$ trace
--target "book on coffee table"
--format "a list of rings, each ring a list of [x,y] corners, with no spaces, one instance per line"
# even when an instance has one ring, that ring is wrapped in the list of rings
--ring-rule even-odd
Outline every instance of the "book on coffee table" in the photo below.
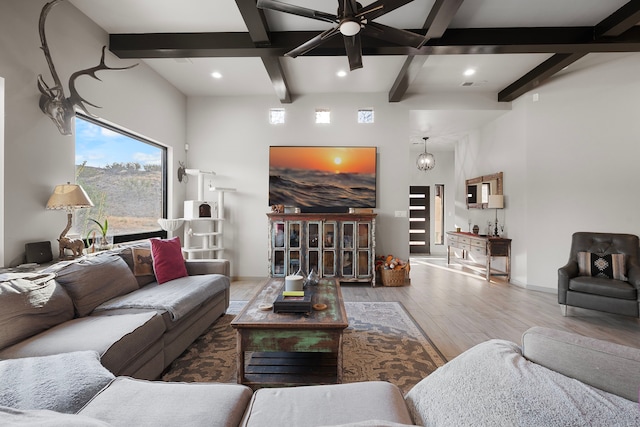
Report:
[[[312,292],[306,290],[303,296],[286,296],[281,293],[277,297],[273,304],[273,311],[276,313],[284,312],[295,313],[312,312]]]

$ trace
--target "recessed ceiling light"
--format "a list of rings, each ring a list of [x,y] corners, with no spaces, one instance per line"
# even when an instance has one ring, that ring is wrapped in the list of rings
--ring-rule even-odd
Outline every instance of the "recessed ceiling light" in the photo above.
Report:
[[[474,69],[468,68],[470,69],[465,70],[463,74],[466,76],[470,76],[475,74],[476,70]]]
[[[211,75],[214,78],[218,79],[222,78],[222,74],[220,72],[214,71],[216,72],[212,72]]]
[[[347,76],[347,72],[343,70],[340,70],[335,74],[339,77],[343,77]]]

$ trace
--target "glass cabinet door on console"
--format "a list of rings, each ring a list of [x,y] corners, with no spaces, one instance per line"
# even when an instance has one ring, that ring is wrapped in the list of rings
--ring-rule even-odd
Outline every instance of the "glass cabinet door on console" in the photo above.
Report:
[[[316,214],[296,213],[269,213],[269,273],[271,277],[282,277],[293,274],[301,270],[306,276],[313,270],[321,277],[335,277],[344,282],[369,283],[375,287],[374,259],[375,255],[375,214],[320,213]]]
[[[336,234],[337,226],[336,222],[324,222],[323,227],[323,251],[322,276],[327,276],[331,277],[336,275]]]
[[[342,275],[344,277],[353,277],[355,272],[354,263],[355,222],[342,222],[342,229],[341,261]]]
[[[271,234],[273,251],[272,249],[271,269],[273,276],[285,276],[285,267],[286,263],[285,258],[285,222],[274,222],[272,226],[272,230]]]
[[[308,222],[307,227],[306,240],[307,254],[306,273],[309,274],[314,271],[321,277],[320,261],[321,239],[321,222],[312,221],[314,222]]]
[[[302,265],[301,260],[301,245],[302,239],[301,232],[302,228],[300,222],[289,222],[288,225],[288,268],[285,275],[292,275],[299,271]]]
[[[357,277],[366,277],[370,272],[372,268],[372,263],[373,259],[371,255],[372,248],[371,247],[371,223],[358,222],[357,229]]]

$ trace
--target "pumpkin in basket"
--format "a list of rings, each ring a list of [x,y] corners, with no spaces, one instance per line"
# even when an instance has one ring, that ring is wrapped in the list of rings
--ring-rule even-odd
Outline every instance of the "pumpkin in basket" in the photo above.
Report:
[[[378,257],[376,263],[376,268],[380,273],[381,279],[384,286],[403,286],[405,279],[409,272],[410,268],[409,262],[390,255],[384,256]]]

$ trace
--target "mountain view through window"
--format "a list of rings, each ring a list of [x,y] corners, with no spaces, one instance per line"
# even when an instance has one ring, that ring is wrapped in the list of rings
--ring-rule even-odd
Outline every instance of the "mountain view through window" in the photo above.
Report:
[[[156,219],[164,217],[166,198],[164,194],[166,149],[162,147],[116,129],[76,115],[75,123],[76,171],[76,182],[84,188],[95,206],[89,209],[76,210],[76,228],[84,237],[98,226],[89,219],[94,219],[102,224],[108,219],[108,235],[113,236],[153,232],[161,230]]]

